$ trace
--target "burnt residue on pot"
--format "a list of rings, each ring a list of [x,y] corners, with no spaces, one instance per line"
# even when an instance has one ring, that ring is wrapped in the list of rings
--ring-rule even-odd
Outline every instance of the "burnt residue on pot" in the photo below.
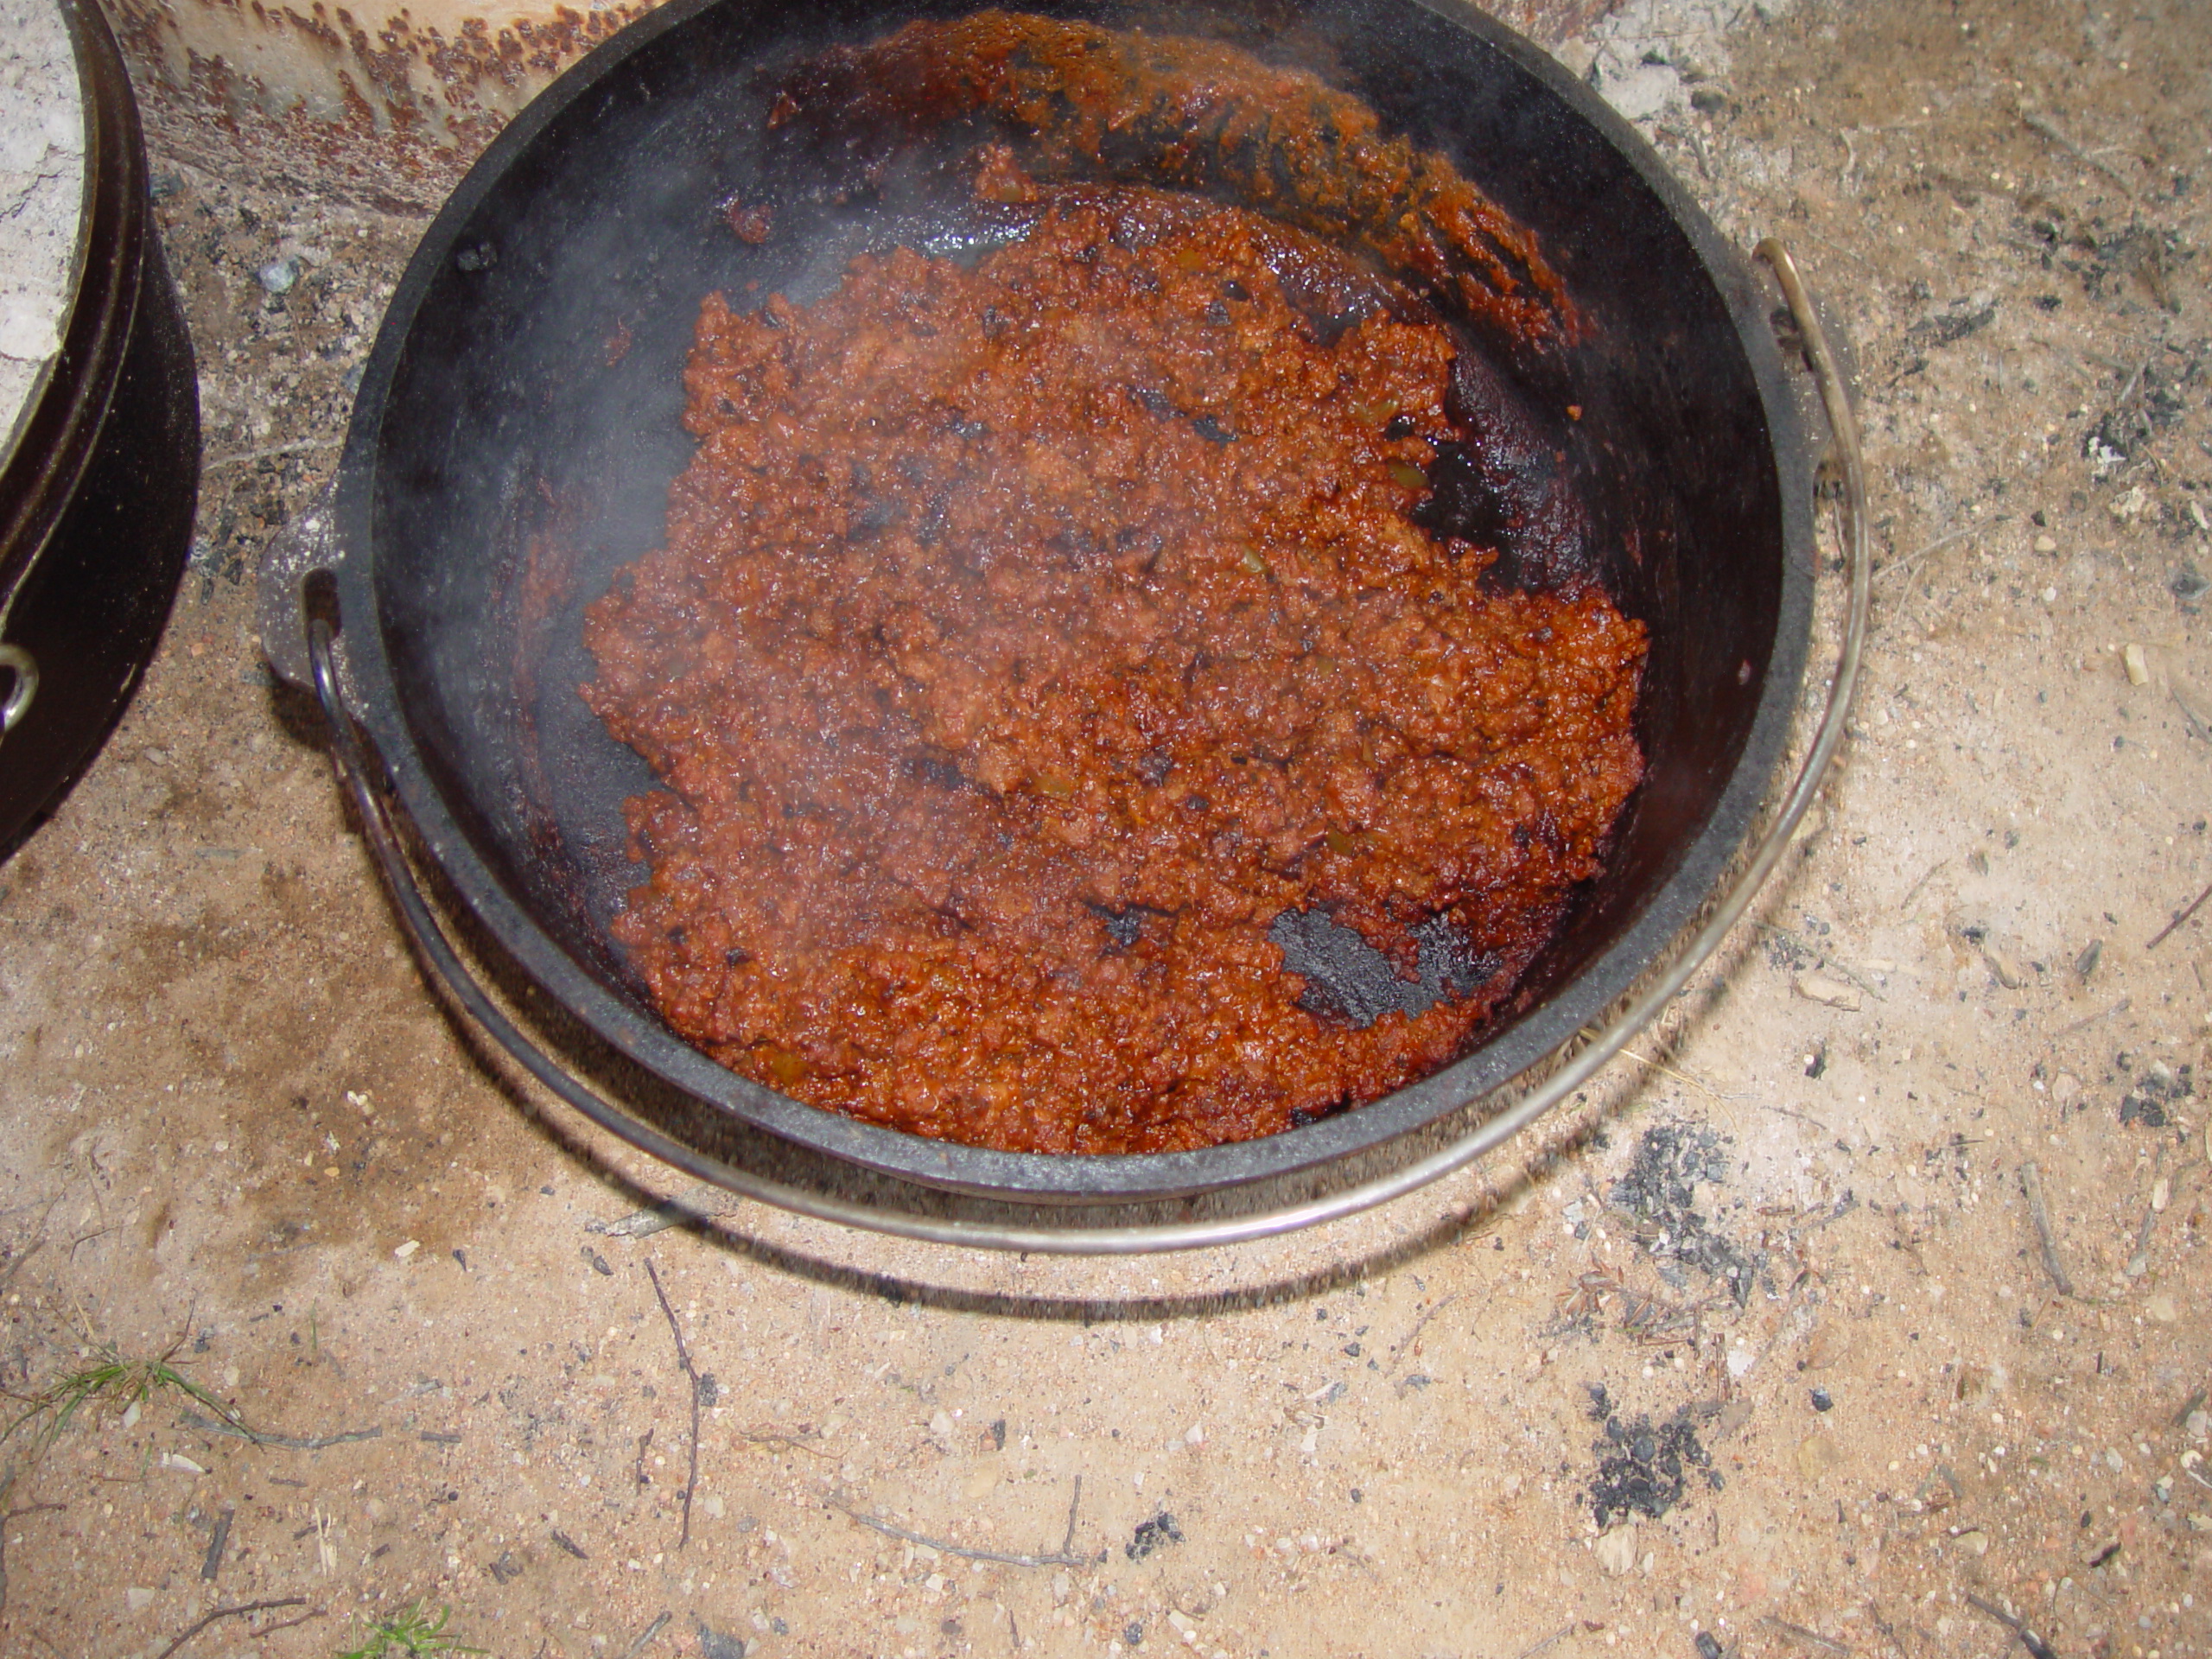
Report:
[[[1384,130],[1374,110],[1300,67],[1271,64],[1236,48],[1195,37],[1144,34],[1026,14],[987,10],[957,19],[914,22],[877,42],[825,52],[776,80],[768,122],[810,169],[831,181],[854,174],[879,187],[905,149],[924,136],[981,131],[1013,140],[1024,164],[1046,177],[1104,177],[1216,196],[1266,212],[1317,236],[1363,249],[1394,276],[1417,285],[1503,337],[1540,346],[1575,342],[1584,333],[1576,308],[1533,237],[1441,156]]]

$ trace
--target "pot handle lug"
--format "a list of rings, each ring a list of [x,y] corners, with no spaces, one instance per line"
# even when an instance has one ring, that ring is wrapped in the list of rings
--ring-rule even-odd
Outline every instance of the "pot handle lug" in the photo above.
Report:
[[[298,689],[313,690],[314,677],[306,626],[306,582],[318,571],[335,573],[345,556],[335,532],[333,509],[334,486],[326,486],[270,542],[264,556],[256,586],[257,620],[264,657],[276,677]]]
[[[35,697],[40,678],[35,657],[26,648],[12,644],[0,644],[0,668],[11,671],[13,677],[6,699],[0,701],[0,736],[13,729],[27,715]]]
[[[367,745],[348,711],[329,617],[310,613],[303,631],[307,675],[331,725],[334,767],[358,808],[365,836],[405,931],[435,985],[533,1077],[589,1120],[628,1144],[699,1179],[797,1214],[907,1238],[957,1246],[1073,1255],[1133,1255],[1249,1242],[1355,1214],[1412,1192],[1487,1154],[1584,1085],[1675,996],[1743,915],[1789,846],[1843,737],[1853,700],[1866,631],[1870,580],[1861,453],[1849,392],[1820,317],[1783,245],[1769,238],[1756,251],[1774,272],[1802,334],[1833,435],[1848,591],[1842,639],[1825,709],[1798,771],[1754,842],[1674,947],[1603,1014],[1544,1063],[1465,1107],[1474,1127],[1439,1150],[1361,1184],[1268,1209],[1136,1225],[1020,1222],[891,1211],[788,1185],[700,1153],[636,1118],[573,1076],[505,1015],[458,956],[428,906],[378,788]],[[286,575],[287,619],[298,618],[298,576]],[[270,619],[270,588],[264,586],[264,620]]]

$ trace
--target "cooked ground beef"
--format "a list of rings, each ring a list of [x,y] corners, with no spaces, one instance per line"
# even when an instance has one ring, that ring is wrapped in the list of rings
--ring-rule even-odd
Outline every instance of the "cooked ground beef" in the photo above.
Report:
[[[923,1135],[1014,1151],[1124,1153],[1185,1149],[1267,1135],[1402,1087],[1457,1056],[1550,935],[1642,772],[1630,727],[1644,633],[1601,593],[1497,592],[1480,575],[1499,552],[1416,527],[1440,446],[1474,442],[1446,410],[1456,342],[1443,327],[1387,306],[1321,243],[1249,212],[1148,190],[1039,189],[987,163],[984,193],[1030,204],[1027,232],[968,265],[901,249],[855,260],[836,292],[806,308],[777,296],[751,313],[707,299],[685,379],[696,455],[671,491],[665,547],[638,563],[588,614],[591,706],[666,785],[626,804],[634,855],[652,864],[614,929],[671,1027],[727,1066],[812,1104]],[[1323,918],[1354,931],[1435,995],[1413,1015],[1342,1007],[1285,965]]]

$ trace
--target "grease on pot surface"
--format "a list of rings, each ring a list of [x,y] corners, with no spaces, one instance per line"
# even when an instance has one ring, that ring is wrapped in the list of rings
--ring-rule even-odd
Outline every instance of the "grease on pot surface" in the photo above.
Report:
[[[778,296],[752,315],[706,302],[685,383],[697,454],[671,493],[667,547],[639,562],[589,613],[593,707],[668,786],[627,804],[634,852],[653,865],[614,928],[672,1027],[728,1066],[811,1103],[915,1132],[1001,1149],[1086,1153],[1179,1150],[1266,1135],[1405,1085],[1456,1057],[1548,937],[1642,772],[1630,725],[1644,636],[1597,588],[1493,592],[1479,577],[1498,552],[1415,526],[1440,446],[1472,442],[1448,407],[1456,342],[1440,324],[1395,315],[1340,255],[1258,214],[1148,190],[1037,189],[997,158],[982,169],[986,193],[1028,199],[1028,233],[968,267],[900,249],[855,261],[837,291],[804,309]],[[1367,1022],[1285,965],[1326,917],[1433,991]]]

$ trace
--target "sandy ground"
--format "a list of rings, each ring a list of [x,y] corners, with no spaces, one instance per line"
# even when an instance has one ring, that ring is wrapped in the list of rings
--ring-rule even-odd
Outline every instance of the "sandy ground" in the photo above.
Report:
[[[251,1439],[172,1386],[26,1422],[6,1441],[4,1651],[152,1657],[218,1609],[183,1652],[289,1659],[359,1647],[367,1620],[449,1607],[448,1637],[508,1656],[1106,1654],[1184,1645],[1205,1656],[1944,1655],[2204,1653],[2212,1558],[2206,1317],[2205,924],[2152,941],[2207,883],[2212,472],[2204,245],[2212,182],[2212,9],[1870,0],[1784,12],[1643,6],[1636,28],[1682,22],[1681,50],[1599,32],[1560,49],[1643,111],[1662,152],[1735,240],[1786,234],[1857,340],[1882,570],[1857,726],[1813,833],[1676,1016],[1574,1109],[1488,1164],[1361,1220],[1268,1245],[1118,1265],[1011,1259],[880,1242],[741,1205],[695,1227],[611,1226],[683,1184],[549,1110],[456,1034],[406,957],[333,786],[315,725],[259,666],[250,579],[265,541],[329,469],[356,365],[420,222],[212,178],[157,155],[162,220],[202,353],[210,464],[194,569],[144,693],[92,774],[0,877],[0,1383],[29,1397],[102,1357],[156,1357],[237,1412]],[[683,1531],[695,1397],[698,1478]]]

